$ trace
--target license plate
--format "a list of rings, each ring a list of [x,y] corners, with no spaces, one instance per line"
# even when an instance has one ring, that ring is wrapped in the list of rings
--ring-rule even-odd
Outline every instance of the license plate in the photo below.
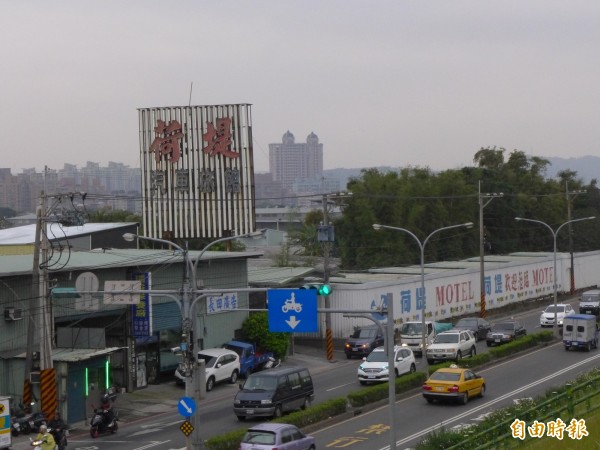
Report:
[[[442,387],[435,387],[435,391],[444,391],[444,388]]]
[[[573,342],[571,345],[573,346],[577,346],[579,344],[577,342]]]
[[[500,339],[495,339],[495,342],[498,343],[502,340]]]
[[[250,415],[254,414],[254,410],[246,410],[246,414]]]
[[[372,375],[370,375],[366,378],[373,379],[376,377]]]
[[[352,351],[358,351],[358,349],[357,348],[353,348]]]

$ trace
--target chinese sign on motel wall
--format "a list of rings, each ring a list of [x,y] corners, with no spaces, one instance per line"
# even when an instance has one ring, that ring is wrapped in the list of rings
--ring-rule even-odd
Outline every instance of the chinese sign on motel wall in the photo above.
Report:
[[[150,237],[167,239],[188,238],[217,238],[254,231],[255,225],[253,156],[252,141],[251,104],[237,104],[233,105],[139,108],[140,157],[142,172],[143,218],[145,234]]]

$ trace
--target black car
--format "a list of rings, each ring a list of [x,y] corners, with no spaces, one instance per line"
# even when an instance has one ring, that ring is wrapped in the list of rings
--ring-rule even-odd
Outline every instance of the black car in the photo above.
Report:
[[[374,349],[383,345],[384,343],[384,338],[378,326],[367,326],[365,327],[359,327],[350,335],[345,344],[344,350],[347,358],[349,359],[353,357],[353,356],[362,357],[369,355]]]
[[[475,336],[477,341],[485,339],[487,335],[491,328],[491,323],[482,318],[476,317],[467,317],[459,320],[453,328],[459,330],[468,330],[472,331]]]
[[[515,320],[510,320],[492,324],[491,328],[486,337],[487,346],[489,347],[496,344],[511,342],[521,336],[525,336],[527,333],[525,328],[521,324],[521,323]]]

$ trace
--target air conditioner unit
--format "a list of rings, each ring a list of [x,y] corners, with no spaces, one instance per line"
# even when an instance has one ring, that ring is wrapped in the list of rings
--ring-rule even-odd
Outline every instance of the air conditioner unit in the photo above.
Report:
[[[4,313],[4,317],[6,321],[13,321],[22,320],[23,318],[22,314],[22,310],[23,309],[10,307],[11,308],[5,308]]]

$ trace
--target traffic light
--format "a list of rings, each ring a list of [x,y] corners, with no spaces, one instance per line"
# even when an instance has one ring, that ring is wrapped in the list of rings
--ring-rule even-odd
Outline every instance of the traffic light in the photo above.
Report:
[[[299,289],[312,289],[317,290],[317,294],[323,296],[327,296],[331,294],[332,290],[331,286],[328,284],[306,284],[308,285],[304,285]]]

